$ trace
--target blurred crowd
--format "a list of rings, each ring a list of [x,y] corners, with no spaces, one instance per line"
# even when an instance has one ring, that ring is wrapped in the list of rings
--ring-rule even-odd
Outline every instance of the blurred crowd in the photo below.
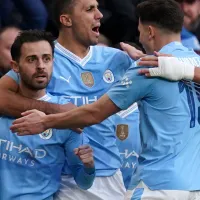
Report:
[[[19,30],[36,29],[50,31],[56,38],[58,34],[57,29],[52,19],[52,6],[53,0],[1,0],[0,5],[0,71],[3,75],[9,68],[9,50],[13,41]],[[100,10],[104,16],[101,22],[100,33],[102,34],[100,38],[99,42],[108,46],[113,46],[118,48],[120,42],[127,42],[136,47],[142,48],[139,42],[138,21],[136,10],[137,5],[144,0],[128,0],[124,1],[118,0],[98,0]],[[185,14],[183,31],[182,32],[183,45],[190,47],[199,52],[200,48],[199,44],[200,34],[199,16],[200,16],[200,0],[177,0],[182,8]]]
[[[0,71],[2,75],[9,70],[9,61],[10,59],[9,50],[19,30],[36,29],[50,31],[56,38],[58,34],[57,29],[52,19],[52,6],[53,0],[1,0],[0,5]],[[100,33],[102,34],[100,38],[99,42],[108,46],[113,46],[118,48],[120,42],[127,42],[135,47],[142,48],[139,42],[139,33],[137,28],[138,24],[138,20],[136,10],[137,5],[144,0],[128,0],[124,1],[118,0],[98,0],[100,10],[104,16],[101,22]],[[200,51],[199,38],[200,40],[200,27],[199,23],[200,9],[200,0],[177,0],[185,13],[183,32],[182,30],[182,40],[184,45],[192,48],[198,52]]]

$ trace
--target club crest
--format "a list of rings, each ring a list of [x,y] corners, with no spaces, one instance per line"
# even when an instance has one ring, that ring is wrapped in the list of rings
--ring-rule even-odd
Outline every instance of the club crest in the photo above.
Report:
[[[103,76],[104,81],[107,83],[113,83],[114,81],[114,77],[113,73],[109,70],[106,70]]]
[[[118,124],[117,127],[116,134],[118,138],[122,141],[126,139],[127,139],[129,132],[128,128],[129,130],[129,128],[127,124]]]
[[[83,82],[86,86],[91,87],[94,85],[94,80],[93,76],[91,72],[83,72],[85,73],[81,73],[81,77]]]
[[[39,134],[40,138],[45,139],[43,140],[47,140],[51,138],[52,136],[52,129],[49,129],[43,132],[44,133]]]

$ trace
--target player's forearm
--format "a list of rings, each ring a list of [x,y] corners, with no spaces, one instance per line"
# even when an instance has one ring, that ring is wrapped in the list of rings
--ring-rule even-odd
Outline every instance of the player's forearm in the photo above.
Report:
[[[0,114],[16,117],[20,117],[22,112],[33,109],[37,109],[47,114],[58,113],[61,107],[60,105],[44,102],[26,98],[19,95],[13,92],[6,90],[0,90],[1,95],[0,102]]]
[[[84,127],[89,126],[100,123],[103,119],[100,114],[101,111],[98,109],[90,109],[91,105],[87,105],[75,109],[72,111],[51,115],[45,116],[43,122],[43,123],[46,129],[51,128],[64,129],[69,128]]]
[[[194,76],[193,81],[197,83],[200,83],[200,68],[199,67],[195,67]]]
[[[94,181],[95,177],[95,169],[94,167],[88,168],[87,168],[83,166],[78,166],[80,167],[73,167],[73,170],[72,171],[75,181],[80,188],[85,190],[89,189],[92,185]]]
[[[45,129],[51,128],[64,129],[69,128],[84,127],[89,126],[100,123],[101,122],[110,116],[120,111],[120,110],[110,99],[107,95],[103,95],[97,102],[87,105],[85,105],[68,112],[52,115],[45,116],[42,121],[43,125]]]

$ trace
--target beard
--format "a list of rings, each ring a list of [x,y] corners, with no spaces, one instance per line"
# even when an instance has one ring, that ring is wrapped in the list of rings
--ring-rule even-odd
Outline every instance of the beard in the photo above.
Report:
[[[51,74],[50,76],[50,78],[48,74],[43,72],[42,74],[45,74],[46,80],[47,81],[37,81],[35,78],[42,73],[36,73],[33,75],[31,76],[33,77],[28,76],[26,73],[20,72],[20,78],[23,84],[28,88],[35,91],[43,89],[45,89],[49,83],[51,78]]]

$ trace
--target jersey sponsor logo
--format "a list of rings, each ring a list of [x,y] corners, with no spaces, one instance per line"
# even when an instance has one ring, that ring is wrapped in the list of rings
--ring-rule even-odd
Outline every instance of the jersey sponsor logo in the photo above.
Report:
[[[91,87],[94,85],[94,80],[93,76],[91,72],[83,72],[85,73],[81,73],[81,77],[83,82],[86,86]]]
[[[137,160],[139,156],[134,150],[132,151],[127,150],[129,149],[125,149],[124,152],[120,152],[120,155],[123,161],[122,166],[120,167],[125,168],[130,168],[134,169],[136,167],[137,161]]]
[[[129,128],[127,124],[118,124],[117,127],[116,134],[118,138],[122,141],[126,139],[128,137],[129,129],[128,131]]]
[[[130,157],[134,157],[139,158],[138,152],[137,154],[134,150],[129,152],[129,150],[127,149],[125,149],[124,152],[120,152],[120,155],[123,155],[125,159],[129,159]]]
[[[43,149],[32,149],[22,144],[17,144],[11,141],[5,140],[0,138],[0,159],[2,160],[6,160],[6,161],[24,165],[28,165],[32,167],[35,165],[35,159],[43,159],[47,156],[47,152]]]
[[[106,70],[103,76],[103,80],[107,83],[113,83],[114,81],[114,77],[113,73],[109,70]]]
[[[52,133],[52,129],[49,129],[43,132],[44,133],[39,134],[40,138],[45,139],[43,140],[47,140],[51,138],[53,134]]]
[[[63,96],[67,99],[71,99],[74,105],[75,104],[77,106],[88,104],[90,104],[96,102],[98,100],[98,96]]]

